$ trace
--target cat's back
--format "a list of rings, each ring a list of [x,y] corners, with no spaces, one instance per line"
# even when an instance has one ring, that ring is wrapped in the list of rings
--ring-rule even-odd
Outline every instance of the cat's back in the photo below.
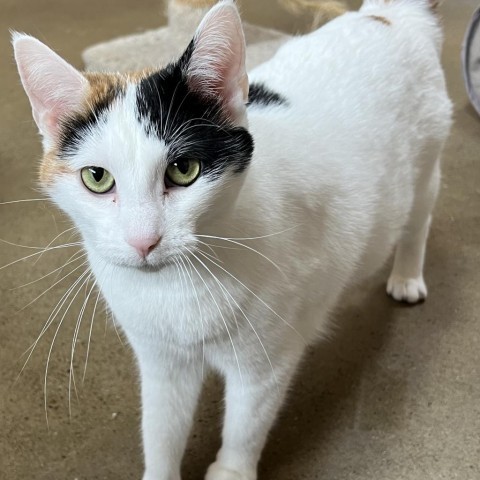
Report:
[[[447,114],[450,108],[439,58],[442,35],[439,20],[429,8],[427,0],[398,0],[391,2],[380,0],[366,0],[359,12],[350,12],[334,20],[311,34],[295,38],[283,46],[271,60],[252,71],[250,77],[253,82],[262,83],[289,100],[291,107],[307,115],[319,108],[324,112],[341,112],[343,108],[351,115],[361,111],[363,116],[370,111],[376,114],[387,106],[401,104],[407,108],[417,104],[420,97],[424,98],[426,94],[441,95],[439,108],[443,109]],[[406,98],[407,91],[411,95]]]

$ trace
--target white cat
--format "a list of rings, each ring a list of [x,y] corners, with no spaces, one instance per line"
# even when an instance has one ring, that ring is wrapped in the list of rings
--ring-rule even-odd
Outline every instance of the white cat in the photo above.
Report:
[[[209,11],[182,59],[163,69],[135,74],[81,74],[35,38],[15,33],[13,42],[20,75],[43,139],[45,153],[41,166],[41,184],[56,204],[70,216],[81,233],[96,282],[136,353],[141,374],[145,463],[144,480],[180,480],[180,466],[205,370],[218,370],[226,379],[226,405],[222,447],[206,475],[206,480],[256,480],[258,462],[268,434],[305,347],[326,332],[330,312],[347,284],[358,282],[381,266],[395,248],[395,264],[386,289],[396,299],[414,303],[427,297],[422,273],[426,240],[440,179],[439,157],[450,128],[452,109],[439,60],[441,30],[429,0],[366,0],[360,12],[346,14],[313,33],[290,41],[268,62],[250,73],[250,94],[244,60],[245,42],[239,15],[232,0],[224,0]]]

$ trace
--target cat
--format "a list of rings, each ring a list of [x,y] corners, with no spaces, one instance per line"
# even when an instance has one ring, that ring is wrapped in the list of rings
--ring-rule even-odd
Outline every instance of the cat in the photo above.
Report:
[[[80,73],[38,40],[24,34],[13,34],[13,44],[18,69],[43,141],[44,155],[40,168],[40,183],[53,202],[69,215],[80,232],[96,282],[137,357],[141,381],[144,480],[180,480],[180,466],[205,371],[218,370],[226,381],[223,444],[206,474],[206,480],[255,480],[262,449],[304,350],[328,330],[330,313],[347,285],[358,283],[381,267],[395,248],[394,266],[386,289],[396,300],[416,303],[427,296],[423,267],[427,235],[440,181],[440,156],[451,125],[452,109],[439,59],[442,34],[432,3],[426,0],[366,0],[359,11],[346,13],[313,33],[292,39],[269,61],[247,75],[245,68],[245,41],[239,14],[233,0],[222,0],[208,12],[181,58],[162,69],[129,74]]]

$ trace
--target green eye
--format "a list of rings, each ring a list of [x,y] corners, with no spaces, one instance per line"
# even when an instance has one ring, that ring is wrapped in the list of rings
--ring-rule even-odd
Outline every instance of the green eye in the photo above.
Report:
[[[115,185],[115,181],[112,175],[106,170],[100,167],[91,166],[81,169],[81,177],[83,182],[87,189],[95,193],[100,194],[106,193],[110,191]]]
[[[199,176],[201,171],[201,164],[199,160],[184,159],[180,159],[171,163],[167,166],[166,173],[167,187],[169,183],[176,186],[186,187],[194,183]]]

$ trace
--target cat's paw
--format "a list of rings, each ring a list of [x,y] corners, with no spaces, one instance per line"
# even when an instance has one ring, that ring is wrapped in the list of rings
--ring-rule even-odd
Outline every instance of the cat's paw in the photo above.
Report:
[[[389,278],[387,285],[387,293],[398,301],[414,304],[424,300],[427,296],[427,288],[422,276],[415,278],[406,278],[393,274]]]
[[[234,471],[223,467],[218,462],[214,462],[216,463],[211,464],[209,468],[205,477],[205,480],[256,480],[257,478],[256,473],[250,473]]]

